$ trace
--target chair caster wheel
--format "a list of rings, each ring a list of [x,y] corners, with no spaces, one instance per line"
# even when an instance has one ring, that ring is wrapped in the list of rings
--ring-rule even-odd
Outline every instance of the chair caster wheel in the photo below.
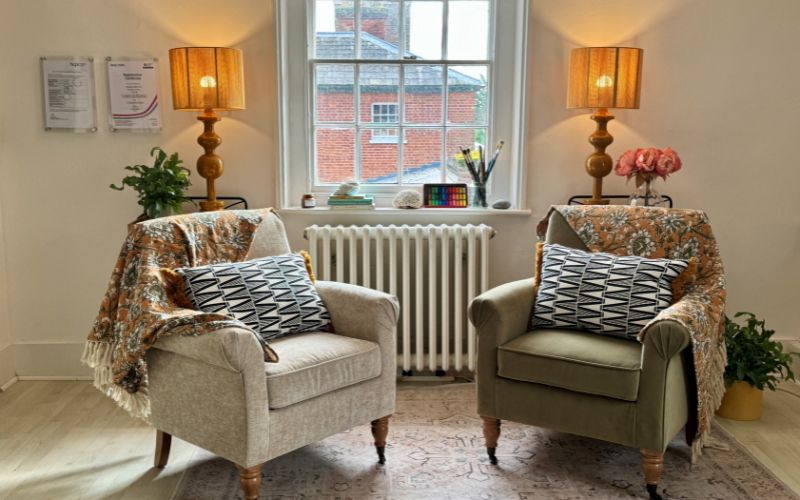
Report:
[[[647,484],[646,486],[647,492],[648,490],[650,500],[663,500],[661,495],[658,494],[658,485],[654,484]]]
[[[489,457],[490,463],[493,465],[497,465],[498,463],[495,452],[497,450],[494,448],[487,448],[487,453]]]

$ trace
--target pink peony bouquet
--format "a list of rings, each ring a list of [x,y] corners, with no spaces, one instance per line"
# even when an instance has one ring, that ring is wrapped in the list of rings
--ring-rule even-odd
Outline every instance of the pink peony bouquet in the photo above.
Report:
[[[682,165],[681,159],[675,151],[668,147],[661,150],[651,147],[627,151],[619,157],[615,170],[616,174],[630,179],[635,177],[637,187],[646,182],[651,182],[657,176],[665,179],[671,174],[680,170]]]

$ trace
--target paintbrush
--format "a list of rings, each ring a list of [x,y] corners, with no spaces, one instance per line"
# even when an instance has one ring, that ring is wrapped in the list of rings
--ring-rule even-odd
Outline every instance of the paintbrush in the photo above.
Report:
[[[484,183],[486,182],[487,178],[486,164],[485,162],[484,149],[482,145],[478,145],[479,159],[479,182]]]
[[[491,173],[495,165],[501,151],[504,145],[504,141],[500,141],[497,146],[494,154],[491,160],[490,160],[488,168],[486,174],[487,178]]]
[[[462,153],[464,158],[464,162],[468,169],[471,175],[476,182],[480,182],[479,181],[477,176],[478,174],[472,161],[471,156],[471,151],[467,148],[461,148]]]

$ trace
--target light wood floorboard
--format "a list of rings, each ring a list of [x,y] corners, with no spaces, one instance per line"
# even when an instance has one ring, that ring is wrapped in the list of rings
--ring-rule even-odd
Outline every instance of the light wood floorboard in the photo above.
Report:
[[[189,467],[196,447],[174,438],[169,464],[165,470],[153,469],[155,431],[146,422],[132,418],[87,382],[65,381],[22,381],[0,394],[0,499],[163,499],[170,499],[184,471]]]
[[[753,422],[741,422],[718,418],[717,422],[730,433],[755,457],[780,479],[800,495],[800,385],[792,383],[783,383],[777,392],[766,391],[764,397],[764,412],[761,420]]]
[[[178,439],[173,440],[169,465],[162,471],[152,467],[156,431],[144,422],[130,417],[88,382],[72,381],[22,381],[0,394],[0,499],[142,499],[155,500],[171,498],[184,472],[197,460],[192,458],[197,448]],[[718,419],[749,451],[785,482],[800,494],[800,385],[787,388],[796,393],[779,392],[766,394],[764,418],[758,422],[735,422]]]

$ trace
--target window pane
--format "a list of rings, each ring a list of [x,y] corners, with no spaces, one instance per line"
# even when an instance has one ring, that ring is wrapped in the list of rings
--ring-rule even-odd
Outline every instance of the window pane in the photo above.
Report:
[[[355,180],[355,129],[349,128],[335,128],[321,127],[316,130],[315,138],[316,142],[316,173],[318,182],[325,183],[339,183]]]
[[[442,129],[437,128],[425,129],[415,129],[405,129],[404,134],[403,157],[403,184],[410,184],[434,183],[442,181],[442,166],[441,162],[442,148]]]
[[[404,92],[405,122],[413,124],[441,124],[443,115],[443,76],[444,66],[435,65],[407,65],[404,70]]]
[[[406,57],[422,59],[441,59],[443,3],[439,1],[405,1],[405,9]]]
[[[474,163],[478,163],[477,149],[478,145],[486,146],[486,136],[487,132],[485,128],[449,128],[447,131],[447,140],[446,153],[447,157],[446,172],[447,182],[463,182],[468,184],[472,184],[473,180],[465,164],[462,149],[469,148],[474,152],[473,159]],[[485,153],[487,163],[494,151],[492,150]]]
[[[354,0],[315,0],[315,57],[319,59],[351,59],[355,57],[355,36],[353,30]]]
[[[353,90],[354,86],[354,69],[353,65],[333,64],[320,64],[315,67],[316,90],[315,95],[316,101],[315,106],[317,122],[353,122],[355,106]]]
[[[360,118],[361,123],[373,123],[373,103],[395,104],[399,102],[399,93],[400,68],[396,65],[359,65]],[[398,123],[397,118],[392,122],[382,121],[382,123]],[[388,113],[389,109],[385,109],[383,114]],[[394,111],[397,116],[396,105]]]
[[[397,184],[398,180],[397,172],[398,140],[399,133],[397,128],[390,128],[386,129],[361,129],[360,134],[360,154],[361,182],[370,183]]]
[[[448,60],[484,60],[488,58],[489,20],[489,0],[450,0],[448,7],[448,25],[447,56]]]
[[[400,5],[399,0],[388,1],[362,0],[360,7],[361,50],[360,59],[400,59],[399,42],[399,30]]]
[[[476,65],[472,66],[450,66],[448,72],[448,102],[447,106],[448,112],[447,122],[457,124],[485,124],[487,117],[488,94],[487,77],[488,71],[486,65]]]

